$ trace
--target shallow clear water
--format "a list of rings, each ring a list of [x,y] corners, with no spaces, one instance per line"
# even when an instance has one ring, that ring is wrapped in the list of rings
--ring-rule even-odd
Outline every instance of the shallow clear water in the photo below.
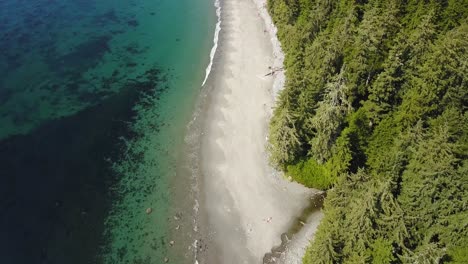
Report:
[[[212,0],[55,0],[0,0],[0,253],[3,263],[160,263],[168,253],[169,203],[173,203],[170,183],[174,173],[187,122],[204,76],[213,40],[216,18]],[[153,209],[151,215],[144,212],[149,206]]]

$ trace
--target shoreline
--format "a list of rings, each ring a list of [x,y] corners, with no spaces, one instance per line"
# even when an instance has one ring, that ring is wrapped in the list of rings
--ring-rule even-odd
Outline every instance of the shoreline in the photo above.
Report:
[[[255,4],[257,8],[257,14],[262,18],[263,22],[264,29],[269,35],[273,53],[273,61],[271,66],[274,68],[282,68],[284,60],[284,54],[282,50],[281,44],[277,37],[277,29],[272,20],[268,12],[267,7],[267,0],[252,0]],[[283,70],[276,72],[273,76],[274,79],[273,84],[273,90],[272,94],[275,101],[279,93],[284,87],[286,77]]]
[[[300,263],[302,257],[298,258],[295,253],[295,261],[288,260],[286,251],[293,247],[302,255],[310,237],[305,237],[305,233],[312,234],[322,216],[319,210],[312,212],[305,222],[305,227],[294,233],[287,244],[282,241],[283,234],[287,233],[310,206],[311,201],[319,192],[288,181],[278,172],[269,166],[266,149],[268,125],[275,99],[284,84],[284,72],[280,71],[272,76],[263,76],[269,72],[269,67],[282,67],[284,57],[281,51],[281,47],[276,37],[276,30],[264,5],[266,0],[222,0],[221,5],[222,11],[221,15],[222,25],[210,75],[202,89],[193,120],[189,123],[186,140],[190,154],[193,158],[191,164],[193,185],[191,193],[196,198],[193,213],[195,239],[190,249],[193,250],[195,261],[202,263],[267,263],[268,256],[274,249],[286,244],[284,263]],[[302,244],[294,241],[299,241],[301,236]]]

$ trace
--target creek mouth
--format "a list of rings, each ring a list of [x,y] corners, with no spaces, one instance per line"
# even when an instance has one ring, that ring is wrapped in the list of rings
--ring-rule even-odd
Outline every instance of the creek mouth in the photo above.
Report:
[[[315,213],[318,213],[322,209],[324,200],[326,196],[326,192],[318,192],[310,198],[310,201],[307,207],[306,206],[299,216],[294,219],[291,225],[286,232],[281,234],[281,244],[278,246],[272,248],[271,252],[266,253],[263,259],[263,264],[273,264],[278,263],[277,260],[281,258],[282,255],[286,253],[291,242],[294,238],[308,223],[309,218]]]

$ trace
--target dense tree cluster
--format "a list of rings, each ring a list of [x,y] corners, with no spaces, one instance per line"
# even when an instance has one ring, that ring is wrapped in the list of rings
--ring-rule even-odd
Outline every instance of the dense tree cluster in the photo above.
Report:
[[[313,241],[304,258],[304,263],[468,263],[468,0],[268,0],[269,11],[278,29],[278,36],[285,52],[286,85],[280,96],[270,126],[270,149],[272,163],[306,186],[329,190],[324,207],[325,216]]]

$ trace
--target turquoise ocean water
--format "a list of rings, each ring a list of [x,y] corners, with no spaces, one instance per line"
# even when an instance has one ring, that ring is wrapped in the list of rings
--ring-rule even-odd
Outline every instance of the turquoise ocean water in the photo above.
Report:
[[[170,222],[173,217],[170,205],[175,204],[172,186],[186,127],[209,62],[217,18],[212,0],[0,0],[0,263],[28,264],[43,263],[160,263],[169,255],[172,263],[181,263],[191,258],[175,258],[183,252],[170,252]],[[152,208],[151,214],[146,214],[146,208]]]

